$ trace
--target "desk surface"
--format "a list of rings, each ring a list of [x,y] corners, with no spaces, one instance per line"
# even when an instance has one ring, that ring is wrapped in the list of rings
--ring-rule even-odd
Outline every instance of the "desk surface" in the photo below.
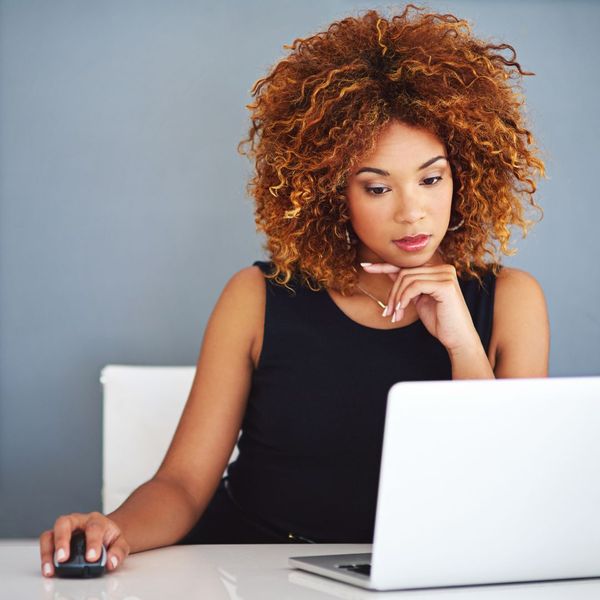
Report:
[[[445,588],[400,592],[371,592],[289,568],[287,562],[288,556],[370,551],[370,546],[345,544],[297,545],[248,545],[174,546],[131,555],[118,571],[96,579],[75,580],[41,577],[37,540],[0,540],[0,598],[14,600],[163,600],[167,599],[204,600],[263,600],[346,599],[359,600],[380,597],[386,600],[447,600],[495,600],[516,599],[520,600],[589,599],[600,597],[600,579],[518,584]]]

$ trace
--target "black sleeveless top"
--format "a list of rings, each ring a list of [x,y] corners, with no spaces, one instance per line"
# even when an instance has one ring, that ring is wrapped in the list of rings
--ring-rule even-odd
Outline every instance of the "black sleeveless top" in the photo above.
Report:
[[[315,292],[300,285],[294,285],[295,293],[267,279],[267,287],[263,346],[258,366],[254,373],[239,444],[240,457],[228,468],[228,486],[231,497],[244,512],[280,531],[289,532],[319,542],[372,543],[387,392],[394,383],[405,380],[451,380],[451,366],[447,351],[439,341],[429,334],[420,320],[400,329],[379,330],[358,324],[344,314],[325,290]],[[484,348],[488,349],[492,324],[495,276],[490,273],[483,277],[483,286],[476,280],[460,280],[461,289]],[[270,273],[271,263],[255,262],[264,273]]]

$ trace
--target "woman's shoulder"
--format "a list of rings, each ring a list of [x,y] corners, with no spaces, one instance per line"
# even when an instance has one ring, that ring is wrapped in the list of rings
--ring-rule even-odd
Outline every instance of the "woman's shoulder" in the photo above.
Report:
[[[280,283],[268,276],[275,272],[274,263],[267,261],[255,261],[251,266],[245,267],[233,274],[227,283],[221,296],[229,302],[243,301],[253,305],[258,313],[262,313],[265,303],[266,289],[273,295],[277,296],[284,295],[295,295],[302,287],[295,273],[287,284]]]
[[[548,317],[545,297],[541,286],[534,276],[527,272],[516,268],[502,267],[496,278],[496,284],[494,306],[494,327],[496,341],[500,347],[507,344],[516,337],[547,337],[549,333]]]
[[[494,320],[502,330],[511,334],[516,333],[517,329],[529,327],[533,325],[538,327],[547,322],[547,308],[544,294],[541,286],[534,276],[527,272],[516,268],[502,267],[496,278],[494,306]]]
[[[215,311],[218,315],[226,315],[229,320],[240,319],[256,321],[260,319],[265,305],[265,288],[264,277],[260,269],[254,265],[242,269],[233,274],[226,283],[216,304]]]
[[[239,347],[246,349],[255,367],[257,363],[262,345],[262,336],[266,298],[264,275],[258,267],[253,265],[244,268],[233,274],[227,282],[218,300],[210,320],[212,327],[218,329],[220,338],[235,339]]]
[[[541,286],[534,276],[523,270],[511,267],[507,267],[503,266],[499,271],[496,277],[496,301],[505,299],[511,301],[525,301],[542,297],[543,299],[543,292]]]
[[[540,285],[534,277],[526,271],[512,267],[508,267],[501,265],[489,265],[487,270],[480,273],[478,277],[469,277],[459,278],[460,285],[466,288],[472,288],[478,291],[483,290],[489,292],[493,288],[495,296],[499,293],[502,295],[513,297],[523,293],[527,295],[532,294],[540,293],[542,289]]]
[[[264,274],[269,271],[263,268],[256,263],[251,266],[245,267],[234,273],[226,284],[223,293],[224,295],[240,297],[258,298],[264,296],[265,281]],[[265,265],[268,263],[259,263]]]

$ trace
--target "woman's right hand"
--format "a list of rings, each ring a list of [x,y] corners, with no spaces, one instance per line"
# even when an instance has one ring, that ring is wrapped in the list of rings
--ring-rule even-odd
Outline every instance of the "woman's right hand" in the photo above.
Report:
[[[113,571],[121,565],[130,552],[130,548],[119,527],[115,522],[99,512],[85,513],[76,513],[60,516],[56,521],[53,530],[44,531],[40,536],[40,551],[43,576],[50,577],[54,576],[54,553],[56,552],[58,562],[62,563],[69,559],[71,534],[74,530],[84,530],[86,537],[86,558],[90,561],[100,560],[102,544],[106,547],[107,555],[106,567],[108,571]]]

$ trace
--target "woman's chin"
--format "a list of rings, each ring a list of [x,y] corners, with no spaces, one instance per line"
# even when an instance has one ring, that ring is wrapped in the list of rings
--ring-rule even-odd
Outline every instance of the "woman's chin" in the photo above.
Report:
[[[419,252],[405,252],[399,249],[394,249],[393,253],[387,252],[378,253],[370,248],[365,248],[357,253],[359,263],[365,262],[374,263],[385,263],[393,265],[399,268],[417,268],[423,266],[432,266],[445,263],[444,262],[436,247],[433,251]]]
[[[444,263],[443,259],[436,248],[432,253],[432,251],[420,253],[421,252],[409,253],[403,253],[403,256],[394,256],[390,262],[395,265],[401,268],[416,268],[424,266],[432,266],[439,265]]]

